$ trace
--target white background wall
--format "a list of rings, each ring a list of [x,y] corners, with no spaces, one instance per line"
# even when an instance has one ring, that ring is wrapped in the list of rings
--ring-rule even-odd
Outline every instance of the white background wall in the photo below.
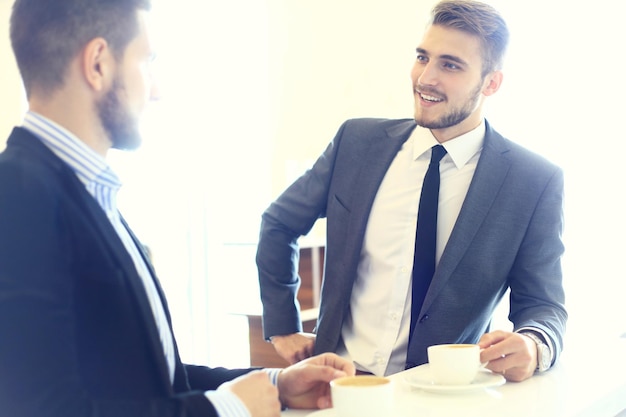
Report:
[[[238,258],[231,243],[254,243],[262,209],[317,157],[346,117],[412,117],[412,99],[409,72],[432,0],[289,0],[155,1],[155,21],[160,27],[159,62],[164,99],[145,117],[146,142],[140,151],[126,155],[110,155],[125,181],[125,213],[140,235],[154,248],[162,280],[172,303],[184,354],[193,359],[223,363],[238,341],[226,344],[226,349],[215,350],[216,342],[232,336],[211,318],[194,322],[193,317],[219,317],[219,323],[230,323],[223,313],[258,303],[252,250],[244,250],[246,258]],[[626,332],[624,237],[626,233],[623,160],[626,149],[622,119],[625,93],[623,44],[626,33],[614,1],[574,2],[566,0],[512,2],[508,0],[492,0],[508,20],[513,35],[502,90],[488,103],[488,119],[503,134],[559,163],[566,172],[566,253],[564,265],[571,334],[617,335]],[[8,44],[8,11],[12,0],[0,0],[0,136],[4,138],[23,113],[23,98]],[[241,288],[249,288],[250,297],[240,297]]]
[[[4,148],[6,138],[15,124],[20,122],[26,107],[25,99],[20,78],[10,46],[8,33],[10,9],[12,4],[12,0],[0,0],[0,109],[0,150]]]

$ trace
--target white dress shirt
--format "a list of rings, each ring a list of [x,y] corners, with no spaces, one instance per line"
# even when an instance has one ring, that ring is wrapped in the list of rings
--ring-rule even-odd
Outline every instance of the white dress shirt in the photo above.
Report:
[[[338,350],[339,354],[353,361],[358,369],[378,375],[389,375],[405,369],[411,314],[411,282],[418,207],[423,180],[430,161],[431,147],[438,144],[430,130],[417,126],[402,147],[391,164],[375,197],[364,238],[363,247],[350,302],[350,313],[342,328],[342,344]],[[447,152],[440,163],[440,184],[437,235],[436,262],[438,262],[450,236],[466,195],[481,153],[485,132],[484,120],[476,129],[442,144]]]

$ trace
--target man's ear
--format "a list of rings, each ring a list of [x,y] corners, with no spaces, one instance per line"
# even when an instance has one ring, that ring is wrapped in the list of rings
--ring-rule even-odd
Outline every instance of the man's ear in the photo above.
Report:
[[[111,50],[107,42],[104,38],[99,37],[93,39],[83,48],[81,56],[81,66],[85,81],[95,91],[100,92],[108,88],[111,82],[111,78],[114,72],[114,65],[115,61]]]
[[[494,95],[499,89],[502,83],[503,77],[503,73],[499,70],[495,70],[486,76],[482,93],[486,96]]]

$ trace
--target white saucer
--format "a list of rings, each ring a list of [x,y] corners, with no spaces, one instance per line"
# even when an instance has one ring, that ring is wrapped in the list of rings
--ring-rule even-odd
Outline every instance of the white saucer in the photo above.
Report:
[[[310,414],[309,414],[305,417],[335,417],[335,411],[332,407],[327,409],[319,410],[315,411]]]
[[[329,409],[318,410],[306,415],[306,417],[336,417],[335,409],[331,408],[327,408]],[[396,417],[400,416],[399,412],[394,412],[394,417]]]
[[[307,414],[306,417],[337,417],[337,415],[334,408],[325,408],[327,409],[314,411],[310,414]],[[398,415],[401,414],[397,411],[392,410],[393,415]],[[386,417],[392,417],[390,416],[383,416]]]
[[[307,414],[306,417],[335,417],[335,410],[331,408],[325,408],[324,410],[320,410],[314,411],[310,414]]]
[[[502,375],[493,373],[491,371],[484,369],[480,371],[474,381],[466,385],[438,385],[433,382],[428,363],[415,368],[405,377],[405,381],[410,385],[414,387],[419,388],[425,391],[437,393],[461,393],[488,388],[496,387],[504,384],[506,381]]]

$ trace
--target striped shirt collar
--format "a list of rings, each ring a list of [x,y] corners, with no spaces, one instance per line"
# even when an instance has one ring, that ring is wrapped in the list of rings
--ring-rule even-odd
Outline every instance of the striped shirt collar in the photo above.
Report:
[[[30,110],[25,116],[23,126],[38,137],[54,154],[67,163],[87,189],[98,201],[105,211],[116,210],[115,197],[122,184],[104,158],[98,154],[66,129],[52,121]]]

